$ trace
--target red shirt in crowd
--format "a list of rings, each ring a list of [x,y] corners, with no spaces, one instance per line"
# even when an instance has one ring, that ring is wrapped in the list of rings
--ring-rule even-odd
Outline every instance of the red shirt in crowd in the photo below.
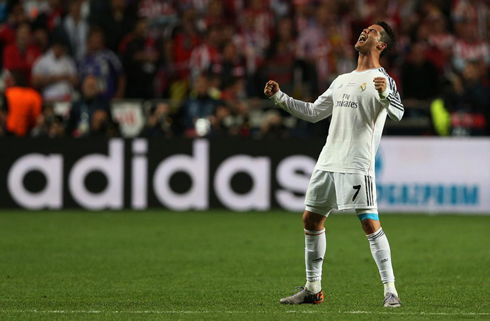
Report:
[[[30,84],[31,74],[31,70],[34,63],[41,54],[41,52],[37,46],[33,45],[28,45],[23,53],[20,51],[16,43],[12,43],[5,48],[3,58],[3,65],[5,69],[10,70],[19,70],[23,71],[26,77],[27,82]]]
[[[0,42],[4,44],[4,45],[8,45],[14,42],[15,42],[15,29],[11,26],[9,24],[5,24],[0,27]]]
[[[184,33],[180,33],[175,36],[174,42],[174,49],[173,47],[174,62],[180,79],[188,79],[190,70],[189,67],[189,62],[193,49],[199,46],[200,40],[197,34],[189,35]]]

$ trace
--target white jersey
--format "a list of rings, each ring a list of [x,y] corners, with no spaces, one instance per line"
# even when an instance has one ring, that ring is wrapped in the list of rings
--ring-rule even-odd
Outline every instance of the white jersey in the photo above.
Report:
[[[375,157],[379,145],[387,114],[392,119],[400,121],[404,113],[404,109],[397,91],[395,82],[386,72],[383,67],[359,72],[355,71],[338,76],[332,83],[329,89],[322,94],[313,104],[293,99],[281,91],[274,94],[271,98],[275,103],[296,117],[312,122],[316,122],[326,118],[331,114],[332,118],[326,143],[318,159],[315,169],[332,172],[364,174],[374,177]],[[373,79],[377,77],[383,77],[387,79],[387,89],[381,94],[375,89]]]

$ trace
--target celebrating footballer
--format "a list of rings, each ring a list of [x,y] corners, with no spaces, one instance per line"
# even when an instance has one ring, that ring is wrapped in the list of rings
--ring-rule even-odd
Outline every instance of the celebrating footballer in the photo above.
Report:
[[[394,120],[400,121],[405,112],[395,82],[380,64],[380,58],[392,48],[395,42],[395,35],[387,22],[378,22],[363,30],[354,48],[359,52],[357,69],[352,72],[340,75],[333,81],[328,89],[312,103],[296,100],[281,91],[278,83],[270,79],[265,86],[264,93],[279,106],[296,117],[312,122],[317,122],[331,116],[331,122],[327,139],[311,177],[305,199],[305,210],[303,216],[305,239],[306,284],[298,293],[280,300],[283,304],[321,303],[324,299],[321,282],[323,265],[326,249],[325,221],[333,209],[342,210],[354,210],[368,239],[372,255],[378,268],[384,288],[384,297],[383,306],[388,307],[400,307],[401,303],[396,289],[389,242],[380,224],[376,198],[375,159],[387,115]]]

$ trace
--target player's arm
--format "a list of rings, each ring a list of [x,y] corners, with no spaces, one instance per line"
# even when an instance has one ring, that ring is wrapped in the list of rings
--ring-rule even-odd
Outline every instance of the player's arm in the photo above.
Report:
[[[400,96],[397,90],[395,82],[393,79],[389,79],[387,85],[387,79],[384,77],[376,77],[373,81],[377,90],[379,94],[381,104],[387,111],[390,118],[399,122],[402,118],[404,113],[404,107],[401,101]]]
[[[271,80],[267,82],[263,93],[276,104],[291,114],[301,119],[314,123],[326,118],[332,114],[333,104],[332,96],[333,88],[333,82],[328,90],[324,93],[313,103],[306,102],[294,99],[281,91],[277,82]]]

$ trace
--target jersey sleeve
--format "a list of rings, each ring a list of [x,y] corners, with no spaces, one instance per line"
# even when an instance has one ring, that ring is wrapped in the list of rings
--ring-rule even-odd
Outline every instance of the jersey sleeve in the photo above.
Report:
[[[394,120],[399,121],[402,119],[404,112],[404,107],[401,101],[399,93],[398,93],[395,81],[391,77],[387,77],[387,88],[384,92],[379,94],[380,98],[380,101],[382,105],[387,111],[389,117]]]
[[[274,101],[274,103],[293,115],[301,119],[314,123],[329,117],[332,113],[333,107],[333,91],[335,80],[331,85],[328,90],[318,97],[314,103],[305,102],[300,100],[296,100],[279,90],[279,91],[269,98]]]

